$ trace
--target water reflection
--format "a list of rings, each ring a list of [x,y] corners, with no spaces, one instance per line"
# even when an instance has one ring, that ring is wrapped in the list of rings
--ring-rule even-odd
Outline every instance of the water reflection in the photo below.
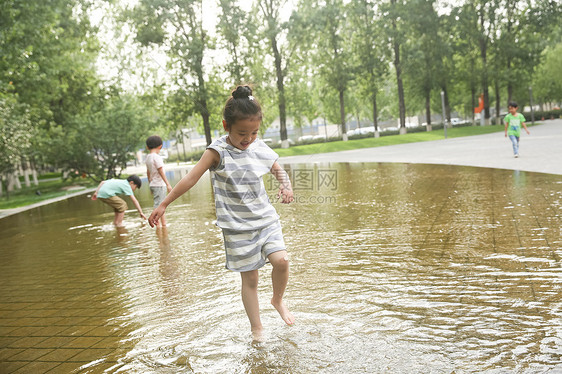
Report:
[[[113,213],[83,197],[41,208],[1,220],[0,236],[5,244],[0,253],[1,304],[0,334],[4,342],[4,363],[14,364],[20,349],[43,349],[46,358],[52,350],[71,347],[84,350],[58,364],[77,364],[86,372],[306,373],[311,372],[503,372],[507,371],[532,372],[562,369],[561,234],[562,176],[451,166],[392,164],[322,164],[286,166],[296,183],[299,204],[277,205],[293,267],[286,299],[297,318],[297,326],[287,327],[268,303],[271,292],[269,266],[261,274],[260,292],[265,341],[252,344],[248,324],[240,299],[240,276],[225,270],[221,232],[216,227],[209,176],[167,210],[169,228],[156,230],[140,223],[133,211],[125,217],[125,228],[119,231],[111,226]],[[146,210],[152,205],[149,189],[140,189],[139,200]],[[176,172],[176,181],[186,172]]]

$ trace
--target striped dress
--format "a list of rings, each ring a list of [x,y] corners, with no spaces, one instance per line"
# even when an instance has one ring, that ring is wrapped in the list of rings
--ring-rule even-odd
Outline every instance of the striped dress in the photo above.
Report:
[[[223,231],[226,254],[226,268],[235,271],[249,271],[258,269],[265,265],[267,258],[271,253],[285,249],[279,218],[275,209],[270,203],[262,177],[270,171],[274,163],[278,159],[278,155],[261,140],[257,139],[245,150],[241,150],[227,143],[225,134],[206,148],[215,150],[220,156],[219,164],[211,169],[216,208],[217,224]]]

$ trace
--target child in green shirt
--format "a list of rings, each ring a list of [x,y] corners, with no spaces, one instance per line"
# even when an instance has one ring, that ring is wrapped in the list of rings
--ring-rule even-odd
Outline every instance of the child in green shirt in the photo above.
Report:
[[[113,208],[115,215],[114,222],[113,222],[116,227],[121,227],[125,212],[128,208],[127,203],[117,195],[125,195],[130,196],[131,199],[142,219],[147,220],[138,201],[134,195],[134,191],[142,185],[141,179],[135,175],[131,175],[126,180],[112,179],[101,182],[91,198],[93,201],[98,199]]]
[[[515,159],[519,157],[519,144],[521,129],[521,125],[529,135],[530,133],[525,124],[525,117],[521,114],[517,112],[518,106],[516,102],[510,102],[508,105],[509,114],[505,116],[504,120],[505,122],[505,137],[509,137],[512,143],[514,155]]]

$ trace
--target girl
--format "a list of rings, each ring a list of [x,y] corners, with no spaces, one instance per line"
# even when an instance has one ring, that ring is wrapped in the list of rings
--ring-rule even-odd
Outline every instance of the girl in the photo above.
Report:
[[[260,319],[257,289],[258,283],[258,269],[265,265],[267,259],[273,266],[272,275],[273,295],[271,302],[287,325],[294,324],[294,317],[283,302],[283,297],[288,280],[289,264],[278,215],[269,201],[262,178],[267,172],[271,172],[281,184],[277,198],[282,198],[282,203],[289,203],[293,201],[293,193],[287,173],[277,164],[278,155],[257,137],[262,118],[261,106],[253,96],[250,86],[238,86],[227,101],[223,111],[223,126],[227,134],[209,145],[200,160],[188,174],[178,183],[149,217],[149,223],[153,228],[163,215],[167,206],[195,185],[200,178],[207,170],[211,171],[216,206],[217,224],[223,232],[226,255],[226,268],[240,273],[242,281],[242,301],[250,322],[254,338],[259,339],[263,329]]]

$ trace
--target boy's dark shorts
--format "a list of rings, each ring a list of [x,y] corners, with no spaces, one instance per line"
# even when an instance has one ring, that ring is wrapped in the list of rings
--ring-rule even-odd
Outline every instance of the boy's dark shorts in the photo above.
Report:
[[[113,208],[115,213],[125,212],[128,208],[127,203],[121,198],[117,196],[112,196],[114,197],[106,198],[100,198],[98,199]]]

